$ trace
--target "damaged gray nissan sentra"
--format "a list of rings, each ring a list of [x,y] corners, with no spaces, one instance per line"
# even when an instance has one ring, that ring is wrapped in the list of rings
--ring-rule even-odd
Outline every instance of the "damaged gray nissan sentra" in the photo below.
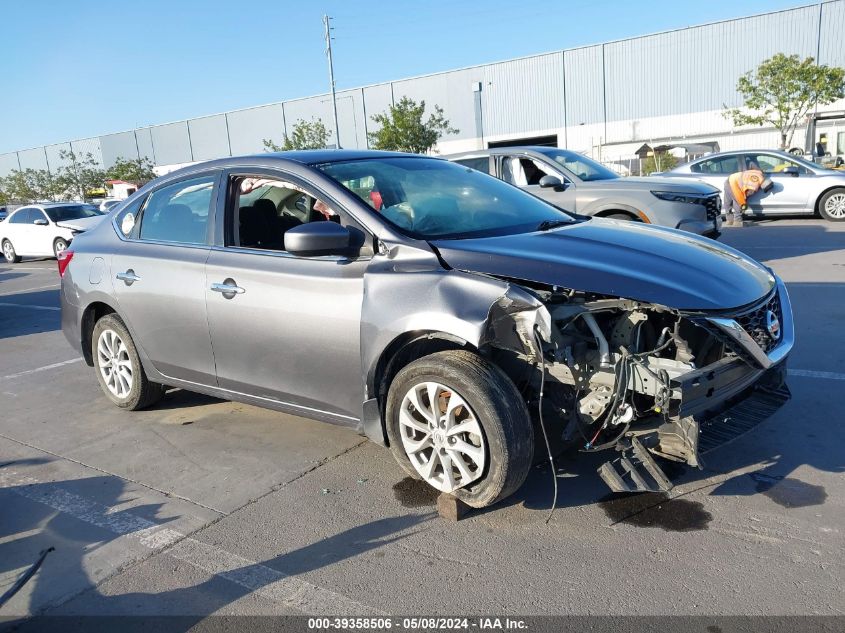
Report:
[[[391,451],[405,472],[475,507],[488,506],[515,492],[525,480],[538,445],[594,451],[612,449],[599,473],[612,490],[667,490],[672,486],[660,465],[665,459],[700,466],[701,453],[747,430],[789,398],[784,382],[786,358],[794,342],[791,308],[785,286],[769,269],[729,247],[677,230],[571,215],[498,179],[440,159],[383,152],[333,150],[270,154],[226,159],[190,166],[150,183],[112,211],[106,221],[78,236],[60,258],[63,333],[92,367],[105,395],[119,407],[133,410],[153,405],[170,385],[354,427]]]

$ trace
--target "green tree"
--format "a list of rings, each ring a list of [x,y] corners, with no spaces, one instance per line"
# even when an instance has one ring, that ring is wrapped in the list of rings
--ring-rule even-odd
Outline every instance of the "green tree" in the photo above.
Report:
[[[270,139],[263,139],[263,145],[267,151],[282,151],[312,149],[322,149],[328,146],[329,134],[328,130],[321,119],[317,118],[310,121],[299,119],[294,124],[292,133],[290,137],[286,134],[284,136],[284,142],[281,146],[275,143]]]
[[[845,69],[816,63],[812,56],[803,60],[797,55],[779,53],[761,63],[755,71],[750,71],[738,79],[737,90],[743,97],[744,105],[739,108],[725,108],[724,116],[732,120],[735,126],[772,124],[780,133],[782,150],[790,147],[796,127],[815,105],[826,105],[845,97]]]
[[[106,179],[111,180],[121,180],[135,184],[139,187],[156,178],[156,175],[153,170],[153,163],[147,157],[143,157],[135,159],[126,159],[122,157],[118,157],[110,168],[106,172]]]
[[[641,172],[644,176],[655,172],[662,172],[667,171],[675,167],[678,163],[678,158],[668,152],[665,151],[661,152],[653,152],[648,155],[643,164]]]
[[[5,180],[4,178],[0,178],[0,205],[5,205],[9,203],[10,199],[8,196],[7,191]]]
[[[54,199],[60,195],[61,189],[56,179],[46,170],[28,168],[24,170],[13,170],[4,180],[4,191],[8,201],[14,201],[22,203],[27,203],[39,201],[46,201]]]
[[[72,150],[60,150],[59,157],[65,163],[57,170],[56,182],[62,194],[69,197],[76,196],[82,199],[90,197],[90,191],[104,188],[106,177],[105,173],[91,153],[77,155]]]
[[[449,134],[457,134],[459,130],[452,128],[445,118],[443,109],[439,105],[434,105],[434,112],[424,121],[425,101],[416,102],[405,95],[397,104],[390,106],[388,111],[371,117],[374,122],[380,125],[380,129],[368,134],[371,145],[374,149],[399,151],[423,154],[432,150],[442,136]]]

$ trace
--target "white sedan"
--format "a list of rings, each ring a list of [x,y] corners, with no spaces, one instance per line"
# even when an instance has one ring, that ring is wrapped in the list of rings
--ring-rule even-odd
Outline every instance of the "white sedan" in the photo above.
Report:
[[[0,226],[0,245],[7,263],[19,263],[22,256],[41,257],[57,256],[66,249],[76,234],[89,228],[100,221],[103,215],[97,208],[91,205],[79,203],[51,203],[24,206],[12,212]]]

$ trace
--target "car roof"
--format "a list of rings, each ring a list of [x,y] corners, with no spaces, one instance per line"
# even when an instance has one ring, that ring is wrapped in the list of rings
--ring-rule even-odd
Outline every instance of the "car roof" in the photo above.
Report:
[[[223,169],[245,167],[270,166],[274,165],[281,166],[292,163],[311,166],[332,163],[371,159],[381,159],[394,157],[427,159],[437,159],[441,157],[395,152],[372,150],[319,149],[317,150],[298,150],[275,152],[266,152],[255,154],[227,157],[192,164],[166,174],[161,177],[169,179],[205,169]]]
[[[567,150],[563,148],[544,146],[537,146],[525,145],[523,146],[510,146],[473,150],[442,156],[447,159],[452,159],[464,157],[493,155],[506,153],[519,152],[532,152],[541,154],[549,150],[569,151],[573,153],[578,153],[571,150]]]
[[[759,153],[776,154],[787,157],[792,155],[782,150],[764,149],[741,149],[739,150],[729,150],[707,154],[689,162],[697,162],[701,160],[733,155],[753,153]]]

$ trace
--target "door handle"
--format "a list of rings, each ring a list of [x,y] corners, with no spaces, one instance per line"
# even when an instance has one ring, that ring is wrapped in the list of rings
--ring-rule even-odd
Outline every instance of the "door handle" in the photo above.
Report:
[[[137,281],[141,281],[141,277],[135,274],[134,270],[129,269],[125,272],[119,273],[116,276],[117,279],[123,281],[128,286]]]
[[[211,290],[217,292],[227,295],[243,294],[246,290],[244,288],[237,286],[233,280],[228,279],[221,283],[213,283],[211,286]]]

